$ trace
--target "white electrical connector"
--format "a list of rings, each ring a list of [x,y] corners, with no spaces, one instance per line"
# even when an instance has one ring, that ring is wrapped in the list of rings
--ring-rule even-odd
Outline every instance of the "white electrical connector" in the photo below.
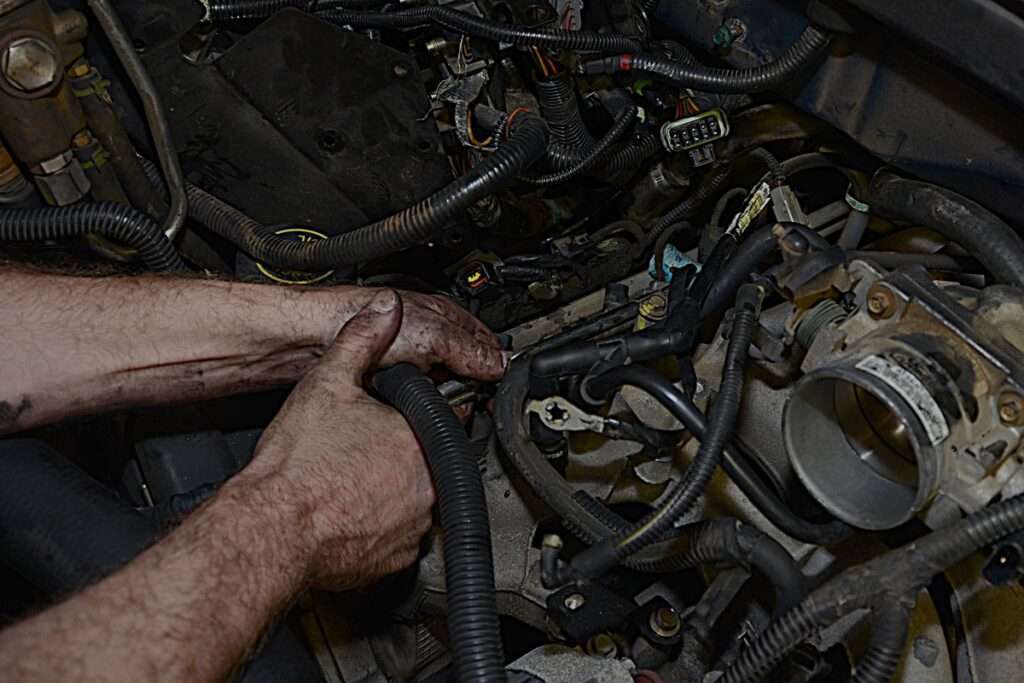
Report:
[[[701,147],[708,144],[716,142],[727,137],[730,131],[730,124],[724,112],[720,109],[713,109],[697,115],[664,124],[661,129],[660,134],[662,143],[666,150],[673,152],[679,152]]]

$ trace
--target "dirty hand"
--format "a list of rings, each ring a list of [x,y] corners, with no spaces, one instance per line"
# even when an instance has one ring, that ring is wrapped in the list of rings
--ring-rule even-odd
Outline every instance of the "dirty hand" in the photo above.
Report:
[[[278,506],[298,543],[297,560],[305,563],[308,584],[321,588],[346,589],[361,586],[411,565],[417,557],[420,540],[429,528],[435,493],[419,444],[401,414],[371,398],[364,389],[364,379],[389,352],[422,365],[429,352],[412,341],[407,348],[395,341],[403,325],[403,299],[391,290],[377,290],[372,300],[344,326],[317,366],[299,383],[260,441],[252,464],[232,482],[264,490],[268,506]]]

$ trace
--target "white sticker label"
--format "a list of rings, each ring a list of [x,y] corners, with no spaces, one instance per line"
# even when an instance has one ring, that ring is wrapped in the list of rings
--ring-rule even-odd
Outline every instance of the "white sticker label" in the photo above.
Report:
[[[771,187],[766,183],[761,183],[751,194],[743,211],[734,218],[726,233],[741,236],[764,210],[771,202]]]
[[[924,427],[932,446],[936,446],[947,438],[950,432],[949,426],[938,404],[921,381],[916,376],[897,364],[881,356],[871,356],[859,362],[856,367],[882,380],[896,391],[911,407]]]

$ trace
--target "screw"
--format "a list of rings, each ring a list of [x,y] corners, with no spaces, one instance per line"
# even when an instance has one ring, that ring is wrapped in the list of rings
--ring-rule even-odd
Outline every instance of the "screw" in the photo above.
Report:
[[[409,73],[409,69],[403,64],[395,64],[392,69],[395,76],[399,78],[405,78]]]
[[[661,607],[651,613],[649,623],[652,631],[659,636],[665,638],[671,638],[678,634],[681,629],[681,623],[678,615],[675,610],[670,607]]]
[[[886,319],[891,317],[895,314],[896,304],[895,299],[891,291],[883,287],[876,286],[869,291],[867,299],[867,309],[872,317]]]
[[[25,93],[41,90],[53,84],[59,77],[61,65],[56,53],[47,43],[37,38],[28,37],[12,41],[3,52],[2,67],[5,78],[11,86]]]
[[[1015,393],[1007,392],[1000,397],[998,410],[1001,421],[1008,426],[1024,426],[1024,397]]]
[[[563,604],[569,611],[575,611],[581,608],[585,603],[585,599],[583,595],[578,593],[573,593],[566,597]]]

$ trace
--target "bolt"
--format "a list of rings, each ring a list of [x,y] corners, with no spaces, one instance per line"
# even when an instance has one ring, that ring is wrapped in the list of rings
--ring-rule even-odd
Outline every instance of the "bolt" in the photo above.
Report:
[[[581,608],[585,603],[585,599],[583,595],[578,593],[573,593],[566,597],[563,604],[569,611],[575,611]]]
[[[50,86],[59,78],[61,66],[60,61],[55,50],[40,38],[28,37],[12,41],[3,52],[2,67],[5,78],[11,86],[25,93],[37,91]]]
[[[408,67],[403,64],[395,64],[392,69],[395,76],[399,78],[405,78],[409,73]]]
[[[81,63],[74,66],[70,71],[70,75],[74,78],[79,78],[87,76],[91,71],[91,67],[87,64]]]
[[[1008,392],[1000,396],[998,410],[1001,421],[1008,426],[1024,426],[1024,397],[1016,393]]]
[[[92,135],[87,131],[81,131],[74,136],[72,140],[72,144],[75,149],[81,149],[89,146],[92,142]]]
[[[617,646],[613,638],[604,632],[591,638],[587,645],[587,649],[591,654],[608,659],[616,657],[618,650]]]
[[[886,319],[891,317],[895,314],[896,302],[894,297],[891,291],[883,287],[875,286],[869,292],[867,298],[867,309],[872,317]]]
[[[678,615],[675,610],[670,607],[661,607],[651,613],[649,623],[652,631],[659,636],[665,638],[671,638],[678,634],[681,628],[681,623]]]

